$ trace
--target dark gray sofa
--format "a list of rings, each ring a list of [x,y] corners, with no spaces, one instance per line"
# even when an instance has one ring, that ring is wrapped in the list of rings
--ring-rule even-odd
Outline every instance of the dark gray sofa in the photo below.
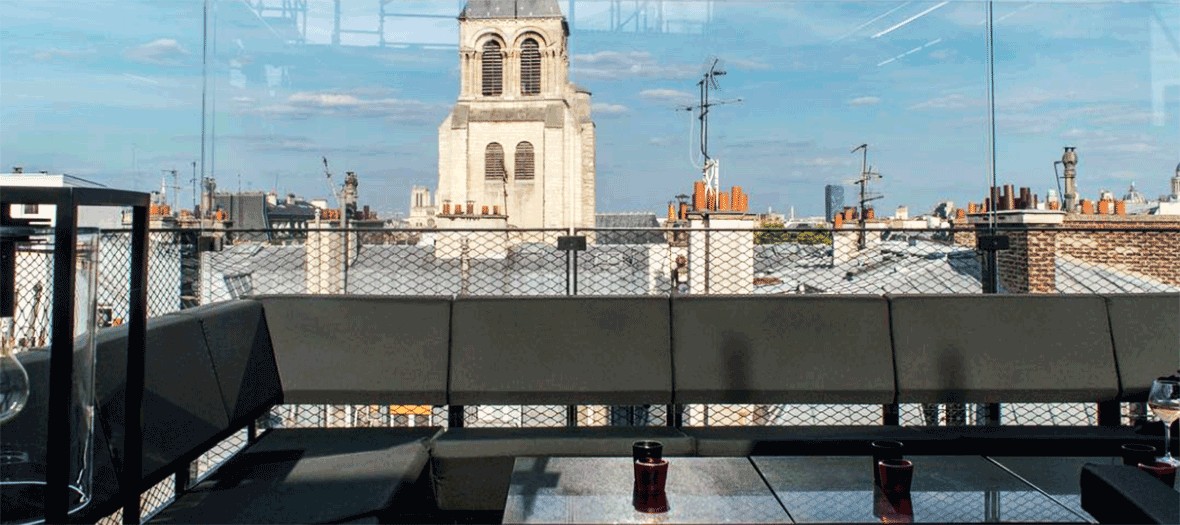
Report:
[[[149,320],[144,427],[144,457],[139,492],[176,473],[186,474],[190,463],[216,443],[254,422],[278,403],[447,405],[453,414],[451,428],[266,428],[206,480],[179,486],[178,497],[152,520],[173,523],[348,522],[426,521],[463,515],[494,519],[503,506],[513,459],[518,456],[616,456],[628,454],[632,440],[651,438],[663,441],[667,455],[867,454],[870,440],[887,438],[905,441],[908,453],[1114,454],[1124,441],[1161,442],[1149,427],[904,427],[896,424],[897,403],[973,403],[1039,401],[1143,401],[1152,376],[1167,372],[1179,359],[1169,341],[1180,337],[1180,296],[1000,297],[677,297],[437,298],[270,296],[206,306]],[[673,417],[668,427],[463,428],[461,413],[475,405],[669,405],[702,404],[864,403],[882,406],[882,425],[861,427],[698,427]],[[94,502],[82,520],[92,521],[119,507],[126,329],[111,329],[99,333],[98,405]],[[36,435],[36,417],[25,422]]]
[[[557,298],[463,298],[455,300],[452,319],[451,370],[448,401],[453,407],[476,404],[585,405],[671,404],[672,400],[672,370],[668,298]],[[616,456],[629,454],[631,443],[642,438],[663,441],[666,456],[692,454],[693,440],[676,429],[664,427],[555,428],[451,428],[434,441],[431,456],[431,472],[439,509],[451,511],[502,511],[514,459],[518,456]]]
[[[878,296],[716,296],[678,297],[672,300],[673,348],[676,404],[757,404],[840,403],[873,404],[881,406],[882,424],[867,426],[764,426],[749,427],[697,426],[690,420],[681,427],[696,443],[698,454],[705,456],[869,454],[870,441],[881,439],[903,440],[911,452],[932,453],[954,438],[898,426],[896,420],[885,421],[887,413],[895,409],[895,382],[887,300]]]
[[[188,487],[179,486],[176,500],[151,519],[157,523],[310,523],[390,521],[429,512],[429,483],[425,476],[429,442],[439,428],[408,428],[288,429],[267,429],[205,480]],[[297,315],[277,315],[269,324],[261,301],[243,300],[202,307],[149,320],[144,409],[144,458],[140,492],[177,472],[186,477],[190,462],[218,442],[256,420],[276,404],[287,401],[279,371],[271,339],[275,324],[283,335],[302,327],[308,344],[317,344],[310,335],[326,327]],[[117,476],[122,440],[122,366],[125,360],[126,330],[105,331],[99,343],[99,412],[110,454],[96,451],[96,496],[84,519],[89,522],[119,507]],[[303,377],[334,378],[335,385],[320,383],[312,386],[348,392],[349,374],[310,374],[310,368],[327,364],[322,353],[313,360],[286,359],[293,386],[310,388]],[[441,402],[424,391],[408,396],[408,402]],[[103,458],[113,458],[113,468],[102,470]],[[316,309],[314,303],[303,301],[307,313]],[[291,345],[293,354],[308,348]],[[377,325],[373,331],[384,331],[388,325]],[[342,351],[342,362],[354,362]],[[344,402],[327,395],[327,402]]]
[[[969,404],[1047,402],[1115,403],[1121,399],[1144,401],[1146,396],[1122,396],[1106,297],[1099,296],[1027,295],[921,295],[917,296],[889,296],[891,328],[899,403],[965,403]],[[929,433],[955,438],[955,450],[964,453],[1011,455],[1116,455],[1122,442],[1157,442],[1152,437],[1137,434],[1132,427],[1109,424],[1091,426],[1000,425],[994,423],[980,426],[945,426],[924,428]],[[1118,346],[1143,364],[1137,372],[1153,377],[1150,362],[1157,363],[1155,375],[1166,371],[1167,355],[1132,343]],[[1116,296],[1115,303],[1128,308],[1126,296]],[[1157,317],[1160,327],[1171,324]]]

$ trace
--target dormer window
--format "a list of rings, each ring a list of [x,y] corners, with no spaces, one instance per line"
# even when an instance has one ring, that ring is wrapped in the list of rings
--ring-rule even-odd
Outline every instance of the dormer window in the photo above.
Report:
[[[493,40],[484,44],[482,55],[482,94],[485,96],[497,96],[502,94],[503,68],[503,58],[500,44]]]
[[[535,39],[529,38],[524,41],[521,46],[520,62],[521,68],[521,95],[538,95],[541,91],[541,54],[539,50],[539,44]]]

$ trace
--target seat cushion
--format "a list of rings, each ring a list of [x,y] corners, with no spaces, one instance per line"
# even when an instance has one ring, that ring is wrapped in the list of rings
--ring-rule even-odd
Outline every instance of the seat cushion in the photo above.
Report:
[[[693,438],[699,455],[710,457],[724,457],[766,455],[867,455],[871,453],[870,442],[877,440],[893,440],[903,442],[906,453],[925,454],[941,454],[952,448],[956,436],[931,434],[905,427],[887,426],[741,426],[735,427],[691,427],[682,429],[686,434]]]
[[[1180,494],[1146,473],[1140,471],[1135,467],[1120,465],[1098,465],[1088,464],[1083,467],[1080,480],[1081,503],[1083,508],[1102,523],[1162,523],[1171,524],[1180,523],[1180,508],[1177,504]]]
[[[434,405],[446,405],[451,304],[449,299],[436,297],[328,296],[321,295],[257,296],[263,305],[266,325],[273,347],[285,403],[304,404],[367,404],[372,403]],[[324,373],[325,349],[331,349],[332,373]]]
[[[925,433],[942,436],[953,437],[955,449],[947,452],[957,454],[1055,456],[1120,456],[1120,445],[1127,443],[1142,443],[1162,448],[1162,437],[1138,434],[1130,427],[1068,426],[953,426],[949,427],[915,427]]]
[[[410,497],[423,475],[428,458],[428,441],[440,430],[435,427],[414,428],[317,428],[272,430],[233,458],[207,479],[191,488],[151,521],[162,523],[319,523],[364,520],[383,515],[397,498],[421,500]]]
[[[768,296],[678,296],[672,300],[673,351],[676,403],[893,403],[895,396],[895,382],[887,300],[878,296],[828,296],[772,295]],[[828,373],[833,362],[858,364],[841,368],[840,373]]]
[[[931,295],[889,296],[899,403],[1088,402],[1117,399],[1118,379],[1105,300],[1097,295]]]
[[[515,458],[519,456],[570,456],[595,457],[630,456],[633,441],[645,439],[659,440],[664,446],[664,454],[670,456],[690,455],[694,452],[693,441],[683,433],[667,427],[581,427],[573,428],[450,428],[434,441],[431,453],[431,478],[438,507],[446,511],[503,511]]]
[[[448,402],[452,405],[548,405],[590,404],[611,405],[666,404],[672,403],[672,369],[669,300],[661,297],[464,297],[454,300],[452,331]]]

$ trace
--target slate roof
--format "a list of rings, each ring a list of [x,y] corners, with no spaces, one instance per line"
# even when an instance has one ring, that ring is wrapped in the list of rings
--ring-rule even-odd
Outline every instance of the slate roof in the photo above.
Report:
[[[555,0],[469,0],[459,17],[463,19],[485,19],[559,17],[563,16],[560,8]]]

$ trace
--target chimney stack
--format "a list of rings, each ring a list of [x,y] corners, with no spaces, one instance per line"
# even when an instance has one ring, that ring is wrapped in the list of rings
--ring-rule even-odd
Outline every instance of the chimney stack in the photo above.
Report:
[[[1064,210],[1068,213],[1074,212],[1078,202],[1078,194],[1076,184],[1076,168],[1078,161],[1077,155],[1075,151],[1075,147],[1065,146],[1062,158],[1062,163],[1064,167],[1063,179],[1065,180],[1064,195]]]

